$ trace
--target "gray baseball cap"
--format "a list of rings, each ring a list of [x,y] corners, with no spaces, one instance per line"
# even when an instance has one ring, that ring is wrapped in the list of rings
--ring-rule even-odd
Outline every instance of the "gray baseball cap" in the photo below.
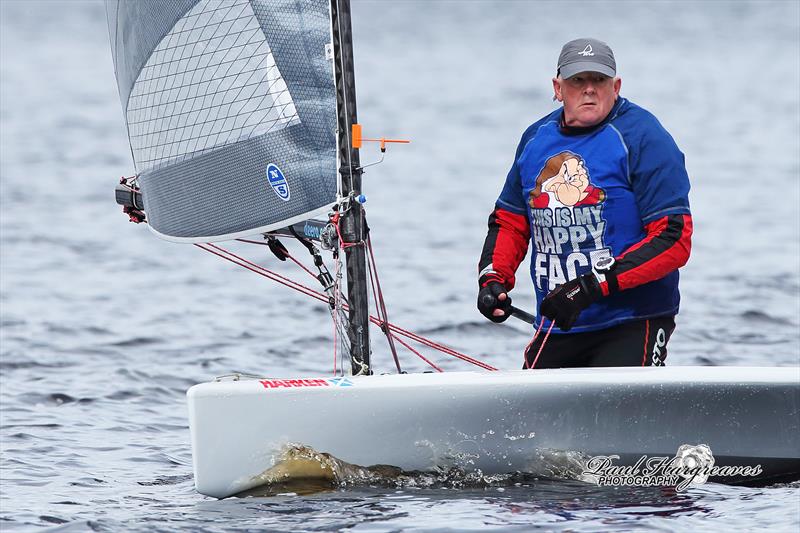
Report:
[[[570,41],[563,46],[558,61],[558,71],[563,79],[569,78],[581,72],[598,72],[611,77],[616,76],[616,65],[613,51],[606,43],[592,38],[581,38]]]

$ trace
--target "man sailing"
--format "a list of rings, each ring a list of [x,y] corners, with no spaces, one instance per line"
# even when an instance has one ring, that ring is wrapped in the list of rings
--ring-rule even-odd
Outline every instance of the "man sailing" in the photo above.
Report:
[[[494,322],[507,320],[516,270],[526,255],[529,241],[533,243],[531,270],[539,311],[534,327],[540,332],[525,351],[525,368],[551,368],[558,367],[663,365],[679,306],[678,269],[686,263],[690,254],[692,223],[688,200],[689,182],[683,155],[670,135],[652,114],[619,95],[621,85],[611,47],[597,39],[583,38],[565,43],[559,57],[556,77],[552,80],[555,97],[563,106],[530,126],[523,134],[503,188],[489,219],[489,228],[479,263],[479,311]]]

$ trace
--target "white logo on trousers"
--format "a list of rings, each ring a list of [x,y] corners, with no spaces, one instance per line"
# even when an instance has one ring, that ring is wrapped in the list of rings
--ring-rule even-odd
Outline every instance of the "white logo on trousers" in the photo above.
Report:
[[[666,366],[661,358],[662,353],[661,349],[665,347],[666,343],[666,334],[664,328],[659,328],[656,334],[656,342],[654,346],[652,357],[652,362],[654,366]]]

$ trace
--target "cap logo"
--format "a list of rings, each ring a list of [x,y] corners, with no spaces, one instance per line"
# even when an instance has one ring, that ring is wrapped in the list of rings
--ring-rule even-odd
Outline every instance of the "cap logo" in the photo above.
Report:
[[[578,52],[578,55],[580,55],[585,57],[590,56],[594,56],[593,50],[591,45],[589,43],[582,52]]]

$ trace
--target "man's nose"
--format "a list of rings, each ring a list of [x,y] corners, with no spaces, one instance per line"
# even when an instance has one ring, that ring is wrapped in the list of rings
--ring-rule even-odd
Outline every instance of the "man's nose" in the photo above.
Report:
[[[587,94],[591,94],[596,92],[596,88],[594,82],[588,80],[585,84],[583,92]]]

